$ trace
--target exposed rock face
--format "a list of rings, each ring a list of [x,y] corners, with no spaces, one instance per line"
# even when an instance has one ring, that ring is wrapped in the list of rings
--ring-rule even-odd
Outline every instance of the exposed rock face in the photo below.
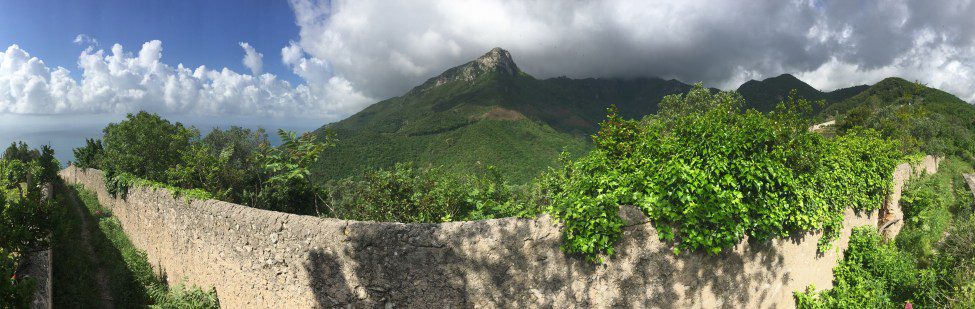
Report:
[[[414,89],[414,91],[422,91],[456,81],[472,82],[480,76],[486,73],[497,73],[503,76],[516,76],[521,72],[513,60],[509,52],[501,48],[496,47],[480,57],[464,64],[447,70],[440,75],[431,79]]]
[[[494,71],[513,76],[520,72],[517,66],[512,59],[510,53],[503,49],[496,47],[484,55],[474,61],[479,65],[479,69],[483,71]]]

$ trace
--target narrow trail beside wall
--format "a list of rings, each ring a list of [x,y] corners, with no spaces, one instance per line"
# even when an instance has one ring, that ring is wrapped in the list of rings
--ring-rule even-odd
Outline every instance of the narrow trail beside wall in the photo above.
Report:
[[[96,268],[94,269],[98,292],[104,308],[116,308],[114,300],[109,291],[109,278],[105,270],[103,265],[94,251],[91,241],[91,226],[89,217],[78,201],[78,196],[72,193],[68,193],[68,200],[74,212],[81,220],[81,233],[80,235],[86,256],[90,260],[95,262]]]

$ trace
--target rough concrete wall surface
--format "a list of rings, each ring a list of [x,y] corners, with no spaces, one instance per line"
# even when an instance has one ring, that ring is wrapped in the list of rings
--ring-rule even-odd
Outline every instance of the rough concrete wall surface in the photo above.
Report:
[[[746,241],[717,255],[689,254],[674,255],[669,244],[659,241],[656,231],[640,211],[631,207],[620,208],[627,225],[617,253],[600,266],[562,252],[560,225],[547,215],[534,219],[515,218],[436,224],[416,224],[361,222],[304,216],[268,211],[212,200],[194,202],[174,197],[168,190],[136,187],[130,189],[126,200],[113,198],[106,192],[102,171],[69,167],[60,173],[68,184],[79,184],[96,193],[103,206],[110,207],[135,245],[146,252],[151,264],[164,272],[169,283],[185,282],[203,287],[215,286],[221,305],[229,308],[252,307],[302,308],[343,306],[364,307],[577,307],[742,308],[793,307],[792,292],[813,284],[819,289],[831,287],[832,269],[846,246],[853,227],[877,225],[877,212],[858,213],[848,210],[837,249],[817,255],[818,233],[760,243]]]

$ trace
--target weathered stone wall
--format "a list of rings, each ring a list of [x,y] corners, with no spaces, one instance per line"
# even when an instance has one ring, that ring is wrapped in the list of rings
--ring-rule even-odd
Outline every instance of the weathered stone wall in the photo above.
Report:
[[[936,173],[942,158],[930,156],[926,156],[915,166],[905,163],[898,165],[893,173],[892,178],[893,185],[892,189],[880,211],[880,219],[878,223],[878,227],[882,235],[887,239],[892,239],[897,235],[904,225],[903,213],[899,204],[903,187],[906,182],[909,178],[919,176],[925,174],[932,174]]]
[[[230,308],[249,307],[305,308],[350,305],[357,307],[392,306],[421,307],[707,307],[793,307],[792,292],[813,283],[818,289],[831,287],[831,272],[854,226],[877,225],[877,212],[858,214],[848,210],[838,249],[817,255],[816,242],[820,235],[799,235],[766,243],[743,243],[716,256],[696,254],[674,255],[642,213],[631,207],[620,210],[628,223],[617,253],[601,266],[561,252],[561,234],[557,222],[545,215],[535,219],[504,219],[436,224],[409,224],[347,221],[266,211],[218,201],[185,201],[162,189],[131,188],[126,200],[112,198],[106,191],[101,171],[71,167],[60,174],[69,184],[79,184],[95,192],[103,205],[112,209],[135,246],[146,251],[151,263],[166,273],[169,283],[185,282],[203,287],[214,286],[222,305]]]

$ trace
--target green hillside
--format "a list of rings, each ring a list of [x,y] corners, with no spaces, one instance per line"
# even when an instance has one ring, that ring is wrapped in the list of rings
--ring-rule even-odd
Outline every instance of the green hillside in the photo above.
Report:
[[[876,129],[886,136],[899,140],[903,151],[908,152],[920,152],[937,155],[955,155],[968,160],[972,160],[975,149],[975,106],[941,90],[910,82],[900,78],[892,77],[883,80],[854,96],[825,108],[816,118],[837,120],[836,130],[846,131],[858,126]]]
[[[869,87],[865,85],[839,89],[831,92],[823,92],[816,89],[795,77],[789,74],[783,74],[776,77],[765,79],[761,81],[751,80],[741,85],[737,90],[746,100],[748,107],[764,112],[772,111],[777,104],[787,98],[792,90],[796,91],[799,98],[815,101],[824,100],[829,104],[842,101],[859,93]],[[814,106],[814,110],[817,111],[822,107]]]
[[[413,162],[418,166],[443,165],[447,171],[464,174],[488,166],[494,166],[515,183],[527,181],[556,162],[556,158],[564,150],[575,156],[583,154],[591,148],[589,136],[595,133],[610,104],[616,104],[627,118],[638,118],[657,111],[657,104],[665,95],[690,91],[691,86],[675,80],[651,79],[581,79],[558,78],[539,80],[519,70],[507,51],[497,48],[475,60],[448,70],[418,86],[401,96],[379,102],[342,121],[324,126],[315,132],[321,136],[331,131],[338,139],[337,145],[325,152],[315,168],[316,176],[321,180],[337,179],[380,168],[390,168],[399,162]]]

